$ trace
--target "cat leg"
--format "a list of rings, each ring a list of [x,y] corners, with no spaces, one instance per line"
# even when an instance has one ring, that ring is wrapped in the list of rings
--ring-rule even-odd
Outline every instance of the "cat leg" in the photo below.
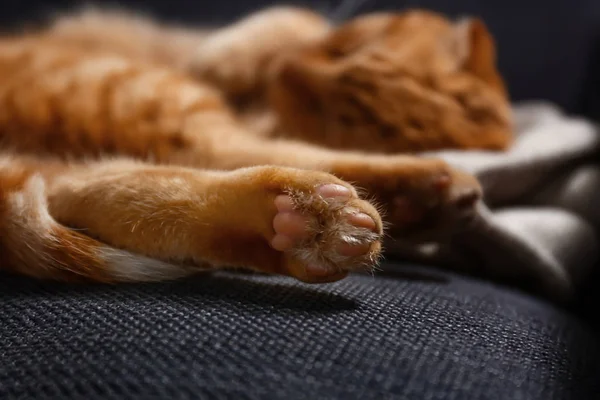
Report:
[[[143,63],[157,64],[180,70],[188,66],[190,56],[201,43],[211,34],[209,30],[164,24],[142,14],[120,10],[106,10],[86,8],[74,13],[68,13],[60,16],[44,30],[35,34],[37,38],[52,44],[87,51],[97,51],[120,56]]]
[[[364,191],[382,206],[385,221],[390,223],[389,232],[395,236],[413,241],[428,241],[445,240],[474,216],[476,207],[482,196],[480,184],[474,176],[456,169],[439,159],[411,156],[389,155],[375,155],[356,152],[331,150],[288,140],[266,140],[248,135],[236,134],[231,131],[217,139],[205,137],[191,154],[199,154],[186,160],[182,158],[177,161],[194,165],[194,160],[210,160],[210,168],[231,170],[251,165],[271,164],[311,170],[325,171],[353,184]]]
[[[167,278],[170,273],[175,277],[201,268],[240,267],[262,272],[289,275],[306,282],[322,282],[340,279],[350,271],[374,268],[381,250],[382,221],[372,205],[360,199],[352,186],[326,173],[279,167],[257,167],[225,172],[147,165],[131,161],[106,161],[71,168],[51,178],[47,190],[49,214],[60,223],[114,248],[172,265],[172,270],[149,270],[142,262],[131,262],[126,258],[113,259],[108,274],[115,280],[157,280]]]
[[[231,96],[247,94],[263,83],[267,64],[276,54],[320,37],[328,31],[329,25],[325,18],[308,9],[277,6],[258,11],[228,26],[215,30],[208,30],[200,28],[188,28],[166,25],[142,16],[124,12],[91,10],[65,15],[59,18],[38,36],[55,44],[72,47],[87,51],[92,50],[106,52],[142,62],[158,64],[193,73],[196,77],[209,82]]]
[[[328,21],[320,15],[308,9],[289,7],[271,7],[257,12],[211,34],[198,46],[189,62],[187,69],[196,76],[215,85],[226,93],[228,97],[237,98],[254,92],[263,86],[268,75],[270,62],[276,55],[323,37],[331,29]]]
[[[109,282],[131,278],[122,272],[137,268],[141,271],[132,280],[156,280],[162,278],[172,278],[189,274],[191,270],[125,250],[115,248],[88,236],[83,230],[73,230],[56,221],[49,213],[47,196],[48,192],[48,182],[68,171],[69,167],[60,161],[45,160],[9,155],[0,155],[0,270],[7,271],[41,279],[49,279],[75,282],[88,281]]]

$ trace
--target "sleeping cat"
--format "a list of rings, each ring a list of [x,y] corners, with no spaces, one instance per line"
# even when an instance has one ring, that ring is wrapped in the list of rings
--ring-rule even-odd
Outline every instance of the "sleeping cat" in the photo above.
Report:
[[[40,278],[74,281],[149,281],[178,278],[205,269],[236,267],[291,276],[308,283],[337,281],[352,271],[375,268],[381,252],[385,224],[390,235],[407,242],[442,241],[471,217],[482,192],[475,178],[440,161],[406,153],[447,148],[502,150],[512,143],[508,97],[496,68],[493,40],[479,20],[450,21],[437,14],[420,10],[362,16],[335,28],[312,11],[293,8],[274,8],[261,11],[223,29],[204,31],[170,27],[124,14],[90,12],[62,18],[43,30],[0,38],[0,266],[5,270]]]

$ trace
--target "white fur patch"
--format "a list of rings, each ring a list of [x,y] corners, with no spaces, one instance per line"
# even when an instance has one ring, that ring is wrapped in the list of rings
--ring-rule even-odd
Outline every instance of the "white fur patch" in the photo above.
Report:
[[[26,264],[40,264],[53,263],[43,251],[44,242],[53,240],[52,229],[57,224],[48,212],[45,191],[45,183],[43,178],[37,174],[28,179],[21,191],[10,194],[7,199],[7,206],[9,211],[6,226],[7,237],[2,238],[10,250],[16,254],[17,258],[21,260]]]
[[[1,154],[0,157],[0,172],[5,169],[9,169],[9,171],[14,168],[14,159],[12,156],[5,154]]]
[[[22,191],[10,195],[8,199],[8,204],[12,211],[23,224],[30,224],[35,225],[35,228],[41,232],[48,231],[55,222],[48,212],[45,190],[45,183],[43,178],[39,175],[35,175],[27,180]]]
[[[104,260],[110,269],[110,273],[120,281],[145,282],[157,281],[174,279],[186,276],[198,271],[199,269],[180,266],[117,249],[109,248],[102,248],[99,252],[100,258]]]

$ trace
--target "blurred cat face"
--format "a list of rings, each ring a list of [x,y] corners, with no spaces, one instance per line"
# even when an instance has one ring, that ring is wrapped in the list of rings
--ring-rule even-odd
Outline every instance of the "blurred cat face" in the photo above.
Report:
[[[476,148],[496,150],[507,148],[511,141],[511,126],[509,104],[504,85],[495,65],[495,51],[493,41],[484,24],[477,20],[452,22],[436,14],[422,11],[412,11],[400,14],[387,13],[364,16],[344,24],[319,41],[291,54],[282,56],[275,64],[273,80],[270,86],[270,98],[286,131],[292,135],[334,147],[391,153],[454,148]]]

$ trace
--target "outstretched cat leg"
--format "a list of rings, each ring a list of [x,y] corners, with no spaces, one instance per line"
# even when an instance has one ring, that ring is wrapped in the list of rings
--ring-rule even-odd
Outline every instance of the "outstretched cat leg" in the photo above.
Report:
[[[6,163],[0,174],[2,186],[3,232],[1,244],[6,259],[3,268],[38,277],[61,279],[88,279],[100,281],[148,281],[175,278],[203,270],[230,266],[292,276],[305,282],[323,282],[341,279],[350,271],[374,268],[381,250],[382,223],[377,211],[367,202],[360,200],[352,186],[326,173],[278,167],[257,167],[227,172],[202,171],[183,168],[152,166],[129,161],[111,161],[69,166],[58,163],[44,173],[44,164],[18,159]]]
[[[196,160],[210,160],[210,168],[230,170],[247,166],[268,164],[328,172],[361,188],[382,207],[384,218],[389,224],[389,233],[396,237],[413,242],[445,240],[474,216],[476,205],[483,195],[480,184],[474,176],[456,169],[439,159],[410,156],[371,155],[355,152],[330,150],[288,140],[266,140],[238,133],[231,128],[225,137],[200,136],[197,144],[187,153],[189,158],[181,158],[176,161],[193,165]],[[173,157],[179,156],[174,152]]]
[[[224,28],[215,31],[199,44],[189,59],[186,69],[197,77],[216,86],[230,98],[237,99],[262,90],[269,75],[271,61],[282,53],[288,52],[321,38],[329,32],[330,25],[326,18],[308,9],[292,7],[272,7],[254,13]]]
[[[266,76],[266,67],[280,52],[289,50],[322,37],[330,28],[328,21],[322,16],[306,8],[277,6],[260,10],[222,28],[211,30],[199,28],[187,28],[170,26],[132,13],[110,11],[90,10],[61,17],[39,36],[56,44],[68,45],[85,51],[98,50],[122,56],[140,62],[158,64],[189,73],[214,85],[231,97],[249,94],[263,84]]]

